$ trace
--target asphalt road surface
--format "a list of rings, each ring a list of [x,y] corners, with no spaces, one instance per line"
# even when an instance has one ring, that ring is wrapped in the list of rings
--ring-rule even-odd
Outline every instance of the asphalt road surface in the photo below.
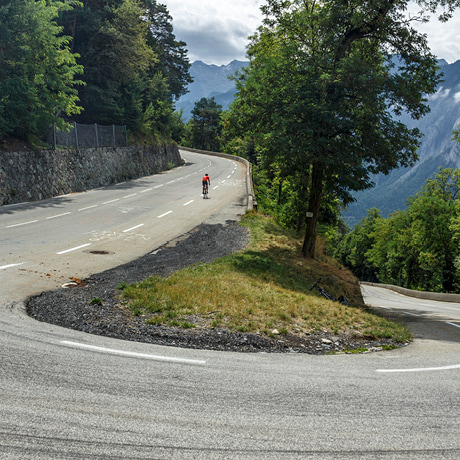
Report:
[[[355,355],[313,356],[302,354],[244,354],[173,348],[109,339],[37,322],[26,316],[17,300],[44,287],[51,288],[73,276],[82,277],[99,267],[99,271],[159,245],[196,224],[190,220],[223,219],[240,210],[245,171],[235,162],[183,152],[186,167],[119,186],[0,210],[0,459],[423,459],[460,458],[460,305],[415,300],[373,287],[363,287],[367,303],[409,319],[417,338],[410,346],[392,351]],[[200,175],[205,169],[211,176],[210,201],[200,198]],[[89,251],[104,251],[110,254],[93,254]],[[124,252],[125,245],[131,247],[132,253]]]

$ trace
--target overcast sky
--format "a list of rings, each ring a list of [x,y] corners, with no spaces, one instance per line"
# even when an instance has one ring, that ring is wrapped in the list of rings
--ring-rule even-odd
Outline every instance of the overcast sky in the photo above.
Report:
[[[261,23],[262,17],[260,6],[266,2],[261,0],[159,0],[166,5],[173,19],[174,32],[177,39],[186,42],[189,55],[190,62],[200,60],[208,64],[225,65],[235,59],[240,60],[245,60],[245,52],[249,36],[254,33]],[[431,51],[440,58],[444,58],[450,63],[460,60],[460,9],[447,24],[441,24],[434,18],[427,24],[419,27],[420,31],[427,34]]]

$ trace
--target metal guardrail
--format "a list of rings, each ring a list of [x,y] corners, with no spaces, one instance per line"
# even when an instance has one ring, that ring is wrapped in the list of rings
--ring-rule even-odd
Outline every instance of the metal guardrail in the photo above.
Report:
[[[424,291],[417,291],[397,286],[385,284],[361,281],[360,284],[384,288],[394,291],[407,296],[421,299],[460,303],[460,294],[443,293],[439,293]]]

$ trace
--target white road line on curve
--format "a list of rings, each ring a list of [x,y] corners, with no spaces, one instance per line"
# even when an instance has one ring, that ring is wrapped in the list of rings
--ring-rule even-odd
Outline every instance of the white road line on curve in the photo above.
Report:
[[[145,193],[152,190],[152,188],[147,188],[149,189],[146,189],[140,192],[141,193]]]
[[[140,224],[138,225],[122,231],[124,232],[122,233],[126,233],[141,227],[145,225],[144,224]]]
[[[123,197],[125,198],[129,198],[137,195],[137,193],[133,193],[135,194],[131,194],[129,195]]]
[[[71,214],[71,212],[67,212],[62,214],[51,216],[46,218],[47,220],[56,218]]]
[[[119,199],[114,199],[112,200],[101,203],[104,205],[119,201]]]
[[[34,221],[23,222],[23,223],[15,224],[5,227],[7,228],[12,228],[16,227],[30,224],[38,222],[38,220],[32,220]]]
[[[169,357],[157,355],[144,354],[144,353],[131,352],[115,349],[108,348],[89,345],[76,342],[66,341],[61,341],[61,344],[69,346],[74,348],[78,348],[101,352],[106,353],[132,357],[149,359],[158,361],[162,361],[174,363],[193,364],[204,364],[207,362],[203,360],[198,360],[190,359]]]
[[[450,322],[446,322],[446,324],[459,328],[460,328],[460,324],[458,324]]]
[[[161,184],[156,186],[153,188],[156,189],[161,187],[165,184]]]
[[[75,251],[84,247],[90,246],[91,244],[92,243],[88,243],[80,246],[69,249],[55,253],[58,255],[60,255],[74,251]]]
[[[0,265],[0,270],[3,270],[17,266],[23,265],[23,263],[18,263],[16,264],[12,264],[1,266]]]
[[[161,218],[173,212],[174,211],[169,211],[161,215],[157,216],[157,218]]]
[[[182,205],[185,206],[186,206],[192,203],[194,200],[191,200],[186,203]]]
[[[460,369],[460,364],[456,365],[454,365],[435,367],[422,368],[402,369],[377,369],[376,372],[383,373],[399,373],[418,372],[439,371],[445,370]]]
[[[419,314],[417,314],[409,312],[403,311],[403,313],[411,316],[422,316]]]

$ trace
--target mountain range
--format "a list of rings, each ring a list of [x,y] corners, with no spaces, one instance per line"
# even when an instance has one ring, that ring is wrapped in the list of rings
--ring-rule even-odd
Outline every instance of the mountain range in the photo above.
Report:
[[[374,187],[354,194],[356,200],[342,214],[348,226],[352,227],[367,215],[367,210],[373,207],[378,208],[384,217],[397,210],[405,209],[408,198],[416,194],[428,178],[432,178],[439,168],[460,168],[460,145],[452,140],[452,132],[460,123],[460,61],[450,64],[441,59],[438,63],[444,79],[440,84],[436,93],[427,97],[431,111],[420,120],[413,120],[408,117],[401,119],[409,128],[417,127],[423,134],[418,154],[419,160],[413,167],[396,169],[389,174],[373,176]],[[179,99],[176,105],[178,110],[183,109],[183,119],[186,123],[191,117],[190,113],[196,101],[204,97],[214,97],[224,110],[228,108],[232,101],[236,92],[234,82],[228,78],[249,63],[242,61],[234,61],[224,66],[209,65],[197,60],[191,67],[191,74],[195,81],[189,86],[189,93]]]
[[[248,62],[234,60],[227,65],[223,65],[219,66],[206,64],[201,61],[197,61],[193,62],[190,69],[190,73],[194,80],[188,87],[188,92],[176,102],[176,108],[178,111],[183,110],[182,120],[186,123],[191,117],[191,112],[194,108],[194,104],[203,97],[208,98],[214,97],[217,103],[223,106],[223,110],[227,110],[234,98],[236,91],[234,82],[229,78],[242,68],[248,65]]]

